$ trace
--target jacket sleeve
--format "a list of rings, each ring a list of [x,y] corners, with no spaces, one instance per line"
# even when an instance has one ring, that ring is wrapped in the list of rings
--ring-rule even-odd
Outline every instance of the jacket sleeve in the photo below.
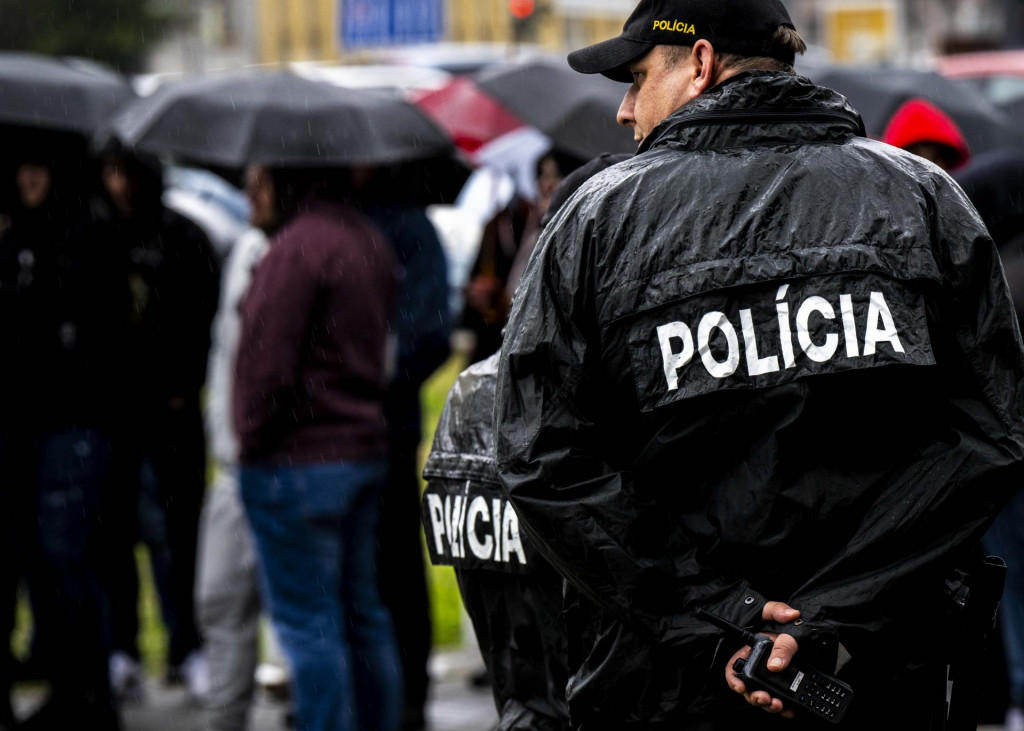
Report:
[[[765,600],[744,579],[703,564],[696,548],[687,544],[665,511],[654,502],[636,495],[631,472],[613,468],[603,459],[601,428],[595,406],[601,402],[601,388],[596,376],[599,340],[590,303],[587,231],[561,216],[554,231],[546,230],[523,276],[506,330],[499,367],[495,415],[496,456],[501,478],[523,529],[547,560],[586,596],[653,641],[679,647],[714,634],[717,630],[692,615],[698,605],[745,626],[759,620]]]

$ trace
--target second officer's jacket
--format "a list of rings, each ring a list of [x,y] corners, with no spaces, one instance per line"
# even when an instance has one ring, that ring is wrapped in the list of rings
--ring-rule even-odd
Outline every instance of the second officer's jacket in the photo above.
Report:
[[[561,623],[562,579],[520,533],[518,517],[502,493],[493,457],[494,432],[492,426],[497,359],[496,353],[461,372],[448,395],[423,472],[427,481],[422,500],[422,521],[432,564],[454,566],[460,593],[489,674],[499,720],[494,731],[568,731],[569,723],[565,699],[566,675],[566,637]]]
[[[797,75],[755,71],[735,76],[673,113],[646,138],[637,156],[590,179],[562,208],[544,233],[515,298],[499,364],[495,420],[498,472],[529,540],[574,587],[595,617],[597,641],[571,653],[568,695],[574,727],[660,723],[731,694],[714,663],[721,632],[694,616],[700,606],[742,625],[762,629],[760,614],[766,600],[785,600],[803,612],[801,625],[785,627],[805,646],[829,636],[857,659],[887,644],[893,658],[927,656],[926,634],[941,626],[947,572],[984,530],[1020,479],[1024,445],[1024,361],[1018,328],[997,253],[972,205],[950,178],[928,162],[864,137],[861,120],[844,98]]]

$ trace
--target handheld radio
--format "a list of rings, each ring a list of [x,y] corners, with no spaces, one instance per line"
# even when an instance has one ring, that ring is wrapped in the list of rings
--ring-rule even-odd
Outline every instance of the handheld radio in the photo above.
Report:
[[[799,661],[795,658],[785,670],[775,672],[768,670],[767,665],[774,642],[771,638],[742,628],[722,618],[703,609],[698,609],[696,615],[746,642],[752,648],[748,659],[737,659],[732,668],[750,690],[761,690],[785,701],[787,708],[794,709],[801,708],[809,711],[826,721],[837,724],[841,722],[853,699],[853,692],[849,685]]]

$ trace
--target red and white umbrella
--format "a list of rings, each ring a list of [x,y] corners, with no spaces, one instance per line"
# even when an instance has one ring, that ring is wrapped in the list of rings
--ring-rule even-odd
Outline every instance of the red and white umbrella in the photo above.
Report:
[[[460,75],[441,88],[416,97],[413,102],[446,131],[455,144],[473,159],[480,149],[497,138],[523,127],[525,123],[490,95],[480,89],[470,77]]]

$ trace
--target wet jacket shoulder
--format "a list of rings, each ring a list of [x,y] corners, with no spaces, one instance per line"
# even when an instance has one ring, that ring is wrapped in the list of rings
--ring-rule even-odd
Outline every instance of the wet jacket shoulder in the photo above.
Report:
[[[857,652],[895,630],[938,622],[941,574],[982,532],[1021,475],[1024,356],[998,257],[977,214],[959,189],[935,166],[864,137],[860,119],[841,97],[800,77],[770,72],[740,74],[674,113],[648,136],[636,157],[594,177],[572,197],[548,226],[516,296],[499,367],[495,420],[498,472],[531,540],[604,616],[607,642],[595,648],[571,686],[590,709],[609,704],[599,690],[641,667],[608,660],[640,646],[699,652],[714,644],[717,631],[692,617],[701,605],[742,625],[757,626],[765,600],[786,600],[803,611],[803,625],[788,630],[802,639],[828,632]],[[700,691],[684,677],[707,667],[671,662],[684,669],[649,694],[653,711],[629,710],[648,722]]]

